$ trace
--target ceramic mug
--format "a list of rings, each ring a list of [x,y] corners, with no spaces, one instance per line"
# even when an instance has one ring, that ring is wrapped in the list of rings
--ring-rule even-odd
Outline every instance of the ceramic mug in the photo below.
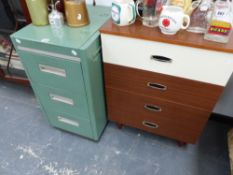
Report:
[[[112,18],[113,22],[118,25],[120,26],[124,26],[129,25],[135,22],[136,18],[136,15],[135,4],[133,0],[117,0],[113,1],[111,10]]]
[[[163,6],[163,9],[160,16],[159,23],[159,27],[162,33],[168,35],[173,35],[177,33],[180,29],[187,29],[190,23],[190,17],[184,13],[182,8],[177,6]]]

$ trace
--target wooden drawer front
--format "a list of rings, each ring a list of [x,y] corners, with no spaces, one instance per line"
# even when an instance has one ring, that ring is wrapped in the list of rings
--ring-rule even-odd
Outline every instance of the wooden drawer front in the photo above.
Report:
[[[24,66],[31,81],[37,83],[42,84],[53,87],[58,88],[74,91],[74,90],[79,89],[83,91],[84,94],[84,85],[81,65],[80,62],[76,61],[71,61],[51,56],[35,54],[36,53],[25,52],[20,51],[19,53],[21,57]]]
[[[40,84],[32,84],[33,88],[43,107],[46,111],[55,110],[59,112],[62,112],[70,114],[75,116],[76,115],[86,119],[89,119],[88,108],[87,103],[86,94],[81,91],[80,92],[78,88],[76,91],[66,91],[61,89],[57,89],[49,87],[38,85]]]
[[[104,70],[105,82],[106,86],[127,91],[141,94],[152,97],[156,97],[165,99],[171,101],[184,104],[211,111],[215,104],[223,89],[223,87],[215,85],[194,81],[160,74],[146,71],[119,66],[105,63],[104,66]]]
[[[178,140],[185,141],[190,143],[194,143],[198,138],[204,127],[209,117],[210,112],[200,110],[182,105],[175,104],[155,98],[155,99],[150,98],[110,88],[106,88],[107,103],[109,119],[116,122],[128,125],[134,127],[165,136],[173,138]]]
[[[71,115],[69,114],[52,111],[48,111],[47,114],[51,125],[64,130],[81,135],[89,138],[93,138],[93,133],[90,122],[87,120],[81,118],[77,115]]]
[[[104,62],[119,65],[135,68],[166,74],[179,77],[184,78],[205,82],[218,85],[225,86],[228,80],[231,75],[233,68],[233,63],[232,54],[224,53],[219,52],[193,48],[158,42],[146,41],[147,40],[136,39],[105,34],[101,34],[103,51],[103,56]],[[168,60],[160,57],[160,56],[172,59]],[[158,57],[150,59],[153,55]]]

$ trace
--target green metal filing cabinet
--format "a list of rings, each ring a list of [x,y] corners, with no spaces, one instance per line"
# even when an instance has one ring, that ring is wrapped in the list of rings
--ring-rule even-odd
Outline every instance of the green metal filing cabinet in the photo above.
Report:
[[[109,18],[110,12],[109,8],[101,7],[93,7],[89,6],[88,8],[91,24],[81,28],[72,28],[65,26],[60,29],[54,29],[49,26],[38,27],[30,25],[22,29],[11,36],[14,45],[21,58],[23,64],[37,98],[48,121],[52,126],[87,137],[91,139],[98,140],[106,124],[106,118],[103,85],[101,61],[101,56],[100,35],[98,30]]]

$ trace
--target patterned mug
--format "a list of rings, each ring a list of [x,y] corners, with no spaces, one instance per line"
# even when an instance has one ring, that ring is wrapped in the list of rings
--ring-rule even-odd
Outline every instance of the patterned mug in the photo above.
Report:
[[[124,26],[129,25],[135,22],[136,18],[136,15],[135,4],[133,0],[117,0],[113,1],[111,10],[112,18],[113,22],[118,25],[120,26]]]

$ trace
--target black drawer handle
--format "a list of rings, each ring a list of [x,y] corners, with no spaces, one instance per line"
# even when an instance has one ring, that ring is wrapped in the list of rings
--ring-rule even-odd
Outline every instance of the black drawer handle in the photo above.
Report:
[[[155,55],[152,55],[151,58],[153,60],[161,62],[171,63],[173,60],[167,57]]]
[[[144,106],[145,109],[156,112],[161,112],[162,110],[162,108],[158,106],[154,105],[146,104]]]
[[[147,85],[147,86],[151,88],[161,90],[163,91],[167,90],[167,86],[161,84],[148,82]]]
[[[146,121],[145,120],[141,123],[145,126],[153,129],[156,129],[160,126],[156,124],[155,123]]]

